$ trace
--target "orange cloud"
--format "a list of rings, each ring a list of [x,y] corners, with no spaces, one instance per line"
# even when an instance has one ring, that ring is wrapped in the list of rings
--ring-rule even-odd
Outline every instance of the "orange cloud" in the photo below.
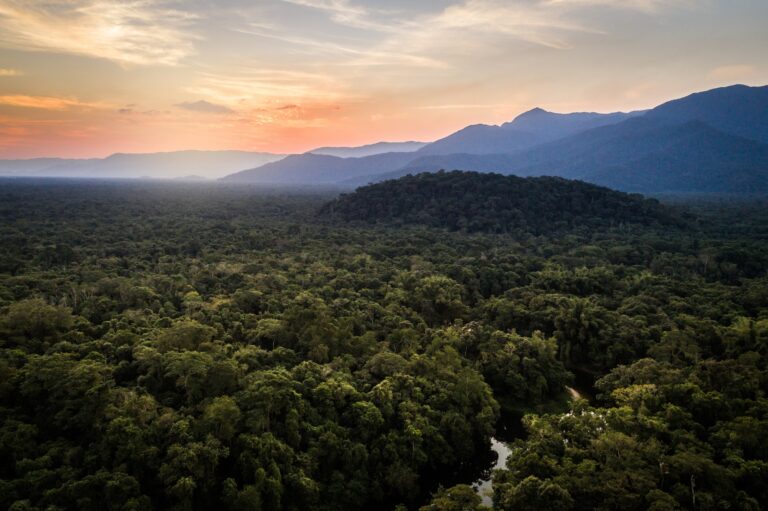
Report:
[[[20,71],[15,69],[5,68],[0,68],[0,77],[9,77],[22,76],[24,73]]]
[[[44,96],[12,95],[4,95],[0,97],[0,105],[4,105],[16,107],[50,110],[65,110],[74,107],[99,108],[105,106],[98,103],[92,103],[82,102],[74,98],[63,98]]]

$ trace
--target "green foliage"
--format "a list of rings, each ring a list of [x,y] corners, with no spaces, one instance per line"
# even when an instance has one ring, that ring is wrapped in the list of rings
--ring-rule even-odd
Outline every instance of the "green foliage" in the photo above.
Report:
[[[67,332],[73,327],[75,320],[72,316],[69,309],[48,304],[40,299],[26,299],[14,303],[10,305],[0,324],[0,330],[3,340],[1,346],[10,348],[17,346],[30,353],[39,353],[44,351],[63,334]]]
[[[546,180],[527,182],[524,202],[443,211],[436,199],[423,223],[453,229],[330,224],[315,215],[330,196],[279,193],[241,187],[131,183],[13,181],[0,187],[0,481],[0,509],[121,509],[345,510],[362,509],[478,509],[478,501],[463,474],[488,452],[489,439],[499,428],[500,411],[528,412],[546,409],[575,380],[570,371],[598,377],[593,403],[574,402],[569,413],[525,416],[527,435],[515,441],[507,469],[494,474],[495,505],[501,509],[757,509],[768,501],[768,407],[765,399],[768,310],[765,207],[686,205],[706,220],[695,230],[665,228],[664,218],[690,215],[631,197]],[[467,174],[437,176],[472,196]],[[562,202],[569,217],[548,218],[534,203],[547,210]],[[517,220],[488,225],[493,207]],[[476,197],[497,184],[493,176],[478,181]],[[524,225],[512,210],[535,212]],[[459,216],[472,210],[479,213],[469,224]],[[453,224],[433,223],[440,214]]]
[[[327,204],[321,210],[321,215],[348,221],[393,224],[417,224],[469,232],[512,233],[551,233],[578,226],[596,228],[625,224],[643,224],[682,225],[682,221],[656,201],[581,182],[551,177],[523,178],[498,174],[454,171],[441,172],[423,173],[362,187]]]
[[[481,505],[481,499],[470,486],[464,485],[458,485],[448,489],[440,489],[435,495],[429,505],[421,507],[419,511],[480,511],[484,509]]]

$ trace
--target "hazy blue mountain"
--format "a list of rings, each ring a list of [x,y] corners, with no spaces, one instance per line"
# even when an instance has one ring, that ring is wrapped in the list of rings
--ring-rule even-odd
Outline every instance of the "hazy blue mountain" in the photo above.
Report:
[[[594,170],[595,166],[602,167],[605,161],[612,166],[646,152],[659,144],[660,140],[653,136],[663,124],[662,122],[647,122],[641,118],[626,121],[618,126],[595,128],[586,132],[552,142],[541,144],[525,150],[512,153],[476,154],[460,153],[452,154],[422,155],[414,159],[400,169],[375,176],[363,176],[358,179],[358,184],[396,178],[410,173],[429,172],[445,169],[471,170],[483,172],[496,172],[521,176],[544,175],[552,175],[573,178],[581,178]],[[646,134],[652,135],[651,140],[642,140]]]
[[[510,122],[503,124],[501,128],[510,128],[534,134],[542,141],[550,141],[565,137],[580,132],[599,127],[618,123],[633,117],[643,115],[646,111],[638,111],[626,113],[620,112],[605,114],[586,112],[570,113],[564,114],[549,112],[540,108],[535,108],[520,115]]]
[[[768,192],[768,146],[749,139],[723,133],[697,120],[679,127],[673,139],[639,158],[595,170],[584,177],[587,181],[620,190],[649,193],[674,192],[682,193],[699,192],[749,193],[756,192],[763,193]]]
[[[427,145],[417,152],[421,155],[478,154],[504,154],[513,153],[599,127],[617,124],[632,118],[643,116],[674,123],[700,120],[723,132],[768,143],[768,87],[750,87],[739,85],[699,93],[663,104],[649,111],[604,114],[587,112],[563,114],[549,112],[540,108],[535,108],[500,126],[484,125],[472,125]]]
[[[525,176],[550,175],[582,180],[626,191],[655,193],[672,191],[681,192],[701,192],[724,191],[733,192],[768,191],[768,146],[755,141],[721,132],[700,121],[691,121],[676,125],[661,119],[639,117],[614,125],[591,130],[521,152],[503,155],[444,155],[419,158],[400,170],[359,180],[365,182],[374,182],[413,173],[443,169],[473,170]]]
[[[696,94],[661,105],[647,112],[602,114],[592,113],[558,114],[534,108],[502,126],[472,125],[424,147],[415,152],[347,159],[318,155],[300,155],[239,174],[235,179],[261,182],[322,183],[336,182],[346,186],[356,186],[419,172],[454,169],[532,176],[549,175],[588,181],[626,191],[659,192],[698,192],[721,191],[735,192],[768,191],[768,144],[762,142],[768,139],[768,87],[734,86]]]
[[[428,171],[437,169],[434,162],[444,162],[447,168],[466,168],[481,171],[489,171],[499,168],[494,160],[507,160],[506,153],[525,149],[572,132],[600,125],[618,122],[635,114],[596,114],[592,113],[556,114],[535,109],[502,126],[494,126],[481,124],[469,126],[447,137],[426,145],[413,152],[397,152],[393,157],[386,157],[384,153],[345,161],[342,156],[347,148],[320,148],[301,155],[290,156],[275,164],[269,164],[261,169],[252,169],[238,174],[233,179],[258,182],[301,183],[304,178],[313,183],[343,182],[345,186],[364,184],[373,176],[379,173],[394,173],[399,176],[404,174],[396,172],[403,168]],[[350,150],[374,150],[391,146],[382,143]],[[517,129],[517,124],[529,127],[534,133]],[[473,158],[473,155],[496,155],[486,158]],[[318,156],[336,156],[336,159],[322,158]],[[410,142],[405,144],[421,144]]]
[[[348,180],[356,177],[387,172],[402,167],[414,158],[413,153],[403,153],[391,152],[359,158],[346,158],[308,153],[288,156],[280,161],[228,175],[223,180],[268,184],[328,184]]]
[[[75,161],[86,162],[90,160],[70,160],[59,158],[35,158],[29,159],[0,160],[0,176],[33,176],[45,171],[45,169],[70,161]]]
[[[698,121],[682,124],[671,124],[661,120],[640,117],[628,120],[616,125],[597,128],[539,146],[518,154],[512,155],[506,160],[504,171],[524,176],[539,175],[554,175],[575,179],[584,179],[596,172],[600,172],[605,168],[631,162],[644,157],[654,152],[672,153],[679,140],[695,138],[703,131],[713,131]],[[726,135],[718,132],[722,136]]]
[[[463,153],[474,154],[506,153],[530,147],[542,141],[540,137],[528,132],[518,130],[509,126],[505,127],[490,125],[478,124],[466,127],[448,136],[431,143],[417,151],[417,155],[433,155]]]
[[[353,158],[370,156],[390,152],[413,152],[418,150],[428,144],[424,142],[409,141],[405,142],[382,142],[354,147],[320,147],[307,152],[309,153],[323,155],[335,156],[343,158]]]
[[[591,130],[511,157],[504,171],[520,175],[552,175],[588,181],[626,191],[649,192],[702,192],[725,191],[731,192],[768,191],[768,146],[754,141],[722,132],[701,121],[690,121],[679,124],[672,124],[662,119],[644,117],[626,121],[618,125]]]
[[[631,118],[642,116],[674,123],[683,123],[689,121],[702,121],[723,132],[763,142],[768,144],[768,86],[758,87],[751,87],[743,85],[735,85],[692,94],[686,97],[667,102],[648,111],[603,114],[595,113],[579,113],[561,114],[549,112],[540,108],[535,108],[520,115],[511,122],[503,124],[500,128],[509,128],[533,134],[542,141],[551,141],[603,126],[613,125]],[[471,151],[458,150],[453,152],[459,153]],[[508,153],[514,151],[495,151]]]
[[[693,94],[686,97],[665,103],[648,112],[647,117],[674,122],[682,122],[694,120],[702,121],[723,132],[755,140],[768,144],[768,86],[758,87],[751,87],[743,85],[735,85]]]
[[[423,155],[421,151],[384,153],[358,158],[349,158],[311,153],[291,155],[279,161],[226,176],[225,180],[259,183],[305,184],[338,183],[344,186],[355,186],[366,183],[382,174],[406,175],[398,171],[406,168],[413,169],[415,164],[420,168],[419,162],[425,160],[424,171],[430,171],[440,169],[434,162],[443,161],[454,163],[456,155],[436,156]],[[461,168],[473,168],[468,165]],[[482,171],[487,168],[477,168]]]
[[[175,178],[174,179],[178,181],[205,181],[209,179],[205,177],[197,175],[188,175],[186,176],[182,176]]]
[[[102,159],[73,160],[61,159],[0,160],[0,175],[46,177],[135,178],[148,176],[154,178],[174,178],[192,175],[197,175],[207,178],[218,178],[245,168],[249,168],[282,159],[285,155],[242,151],[178,151],[159,153],[133,154],[118,153]]]
[[[427,145],[418,151],[418,155],[475,154],[504,154],[526,149],[550,141],[600,126],[614,124],[635,116],[640,115],[644,112],[599,114],[595,113],[583,113],[561,114],[549,112],[540,108],[535,108],[520,115],[510,122],[505,123],[500,126],[479,124],[466,127],[448,136]]]

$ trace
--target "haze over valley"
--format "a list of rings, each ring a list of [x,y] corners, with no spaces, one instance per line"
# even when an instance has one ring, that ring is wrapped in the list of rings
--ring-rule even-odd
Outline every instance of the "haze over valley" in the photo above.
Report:
[[[231,151],[187,151],[147,154],[116,154],[104,159],[73,160],[53,158],[0,161],[0,175],[23,177],[132,178],[175,178],[196,177],[265,185],[327,185],[347,188],[415,173],[449,169],[470,170],[524,176],[549,175],[581,180],[625,191],[651,193],[751,193],[768,191],[768,86],[754,87],[736,85],[698,93],[668,102],[646,111],[607,114],[589,113],[558,114],[536,107],[501,125],[471,125],[433,142],[377,143],[359,147],[323,147],[296,155]]]

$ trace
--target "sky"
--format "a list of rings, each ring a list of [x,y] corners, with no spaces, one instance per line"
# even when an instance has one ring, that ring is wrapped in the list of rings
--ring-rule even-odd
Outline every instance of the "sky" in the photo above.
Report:
[[[381,141],[434,140],[472,123],[498,124],[536,106],[555,112],[640,110],[693,92],[736,83],[768,85],[768,0],[217,0],[0,0],[0,158],[63,157],[103,157],[116,152],[148,152],[190,149],[236,149],[282,153],[303,152],[319,146],[349,146]]]

